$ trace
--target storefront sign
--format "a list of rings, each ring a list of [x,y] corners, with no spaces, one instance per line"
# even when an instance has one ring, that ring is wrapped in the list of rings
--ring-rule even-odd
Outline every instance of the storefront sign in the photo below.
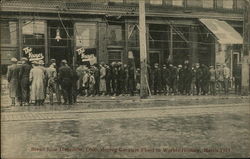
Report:
[[[24,52],[28,57],[29,61],[41,60],[45,58],[44,57],[42,53],[39,53],[35,54],[32,52],[32,48],[28,47],[24,47],[26,48],[23,48]]]
[[[97,63],[97,60],[94,54],[86,54],[85,49],[82,47],[76,50],[76,51],[81,58],[83,62],[85,61],[89,61],[92,66],[94,64]]]

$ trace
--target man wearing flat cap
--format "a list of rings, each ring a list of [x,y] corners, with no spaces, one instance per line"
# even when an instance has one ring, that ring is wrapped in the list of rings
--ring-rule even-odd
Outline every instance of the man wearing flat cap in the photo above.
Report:
[[[62,66],[59,68],[58,77],[59,82],[61,86],[64,100],[64,105],[68,104],[71,105],[72,103],[72,84],[73,72],[71,68],[67,65],[67,61],[66,60],[62,60],[61,62]]]
[[[22,61],[22,65],[21,67],[19,76],[21,81],[21,87],[22,97],[22,101],[24,105],[29,105],[30,93],[30,86],[29,77],[30,71],[32,67],[31,66],[28,62],[28,59],[26,58],[22,58],[21,61]]]
[[[7,77],[9,89],[9,95],[11,99],[11,106],[15,106],[17,97],[18,97],[17,90],[18,92],[18,86],[19,80],[18,82],[19,76],[19,75],[17,63],[17,59],[15,58],[11,58],[11,60],[10,60],[12,64],[9,66],[8,67],[7,73]]]

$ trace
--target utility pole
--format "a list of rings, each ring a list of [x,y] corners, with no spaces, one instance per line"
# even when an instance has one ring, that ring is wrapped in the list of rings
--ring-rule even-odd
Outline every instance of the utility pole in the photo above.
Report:
[[[249,91],[249,63],[250,57],[249,59],[250,53],[250,18],[250,2],[249,0],[245,0],[244,16],[243,27],[243,50],[242,67],[242,82],[241,95],[248,95]]]
[[[140,86],[140,97],[143,98],[147,98],[148,96],[148,88],[147,71],[147,60],[146,43],[146,32],[145,15],[145,0],[139,0],[139,24],[140,48],[140,65],[141,69]]]

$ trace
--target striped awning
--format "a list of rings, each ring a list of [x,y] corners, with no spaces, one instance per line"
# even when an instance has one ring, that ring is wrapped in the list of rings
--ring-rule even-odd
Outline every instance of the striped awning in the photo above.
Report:
[[[215,36],[220,44],[243,44],[243,39],[241,35],[231,26],[227,23],[227,22],[215,19],[199,19]]]

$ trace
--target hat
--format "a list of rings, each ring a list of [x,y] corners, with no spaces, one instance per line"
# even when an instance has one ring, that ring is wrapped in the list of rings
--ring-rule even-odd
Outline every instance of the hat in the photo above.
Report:
[[[29,60],[25,57],[21,58],[21,61],[27,61]]]
[[[40,65],[44,65],[44,61],[43,60],[39,60],[38,63]]]
[[[166,64],[163,64],[163,67],[166,67]]]
[[[17,64],[22,64],[22,61],[18,61]]]
[[[61,62],[67,64],[67,61],[66,60],[62,60]]]
[[[179,68],[182,68],[182,65],[178,65]]]
[[[34,60],[33,59],[32,64],[38,64],[40,63],[36,60]]]
[[[13,58],[10,59],[11,62],[17,62],[18,60],[17,59],[13,57]]]
[[[156,63],[153,65],[157,66],[160,64]]]
[[[51,59],[50,61],[51,63],[55,63],[57,61],[55,59]]]

